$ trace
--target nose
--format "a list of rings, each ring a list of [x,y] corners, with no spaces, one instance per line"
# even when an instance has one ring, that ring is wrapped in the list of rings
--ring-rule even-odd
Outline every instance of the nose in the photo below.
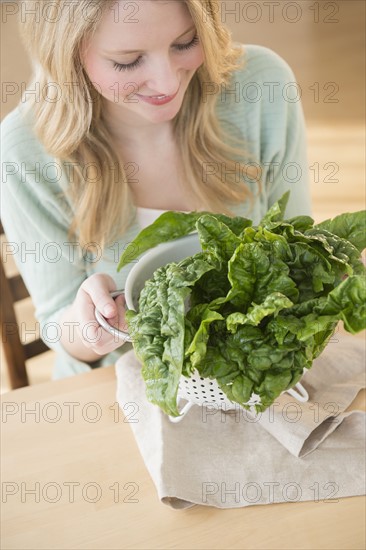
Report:
[[[160,57],[160,58],[151,63],[151,70],[145,84],[149,91],[148,95],[164,95],[168,96],[173,95],[177,92],[180,84],[180,80],[178,74],[178,69],[174,65],[173,61],[167,57]]]

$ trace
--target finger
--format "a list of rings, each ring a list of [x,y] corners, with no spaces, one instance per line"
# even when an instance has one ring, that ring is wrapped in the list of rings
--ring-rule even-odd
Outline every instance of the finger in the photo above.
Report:
[[[80,289],[89,295],[91,301],[98,310],[107,318],[111,318],[117,314],[117,307],[113,298],[111,297],[110,292],[116,290],[116,285],[113,279],[109,275],[103,274],[97,274],[88,278]]]
[[[95,315],[95,306],[89,294],[82,289],[80,289],[80,294],[76,305],[78,309],[79,322],[77,328],[79,334],[83,341],[90,346],[94,343],[96,343],[100,340],[102,328],[97,321]]]
[[[112,334],[99,325],[99,324],[96,320],[89,322],[85,326],[86,330],[83,331],[83,337],[85,344],[96,352],[102,355],[111,351],[116,348],[118,343],[121,345],[120,341],[118,337]]]
[[[79,335],[87,346],[89,347],[93,345],[103,344],[107,341],[105,337],[108,333],[106,333],[99,324],[95,316],[95,306],[87,293],[81,293],[81,296],[78,302],[79,312],[79,322],[77,328]]]
[[[93,340],[95,337],[94,347],[95,345],[94,351],[101,354],[110,352],[112,345],[114,350],[118,344],[122,346],[122,337],[112,334],[106,329],[94,324],[94,330],[89,328],[91,344],[93,344]],[[115,316],[107,319],[109,325],[126,333],[128,329],[125,319],[125,299],[123,294],[116,297],[115,302],[117,313]]]
[[[126,332],[128,329],[125,317],[126,310],[125,303],[125,299],[124,295],[120,295],[115,299],[115,303],[117,308],[117,314],[113,317],[108,319],[109,324],[118,329]]]

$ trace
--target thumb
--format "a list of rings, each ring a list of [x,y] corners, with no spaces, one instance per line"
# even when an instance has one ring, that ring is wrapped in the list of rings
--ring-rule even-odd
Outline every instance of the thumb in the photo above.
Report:
[[[113,318],[117,313],[117,307],[112,297],[111,299],[107,301],[103,308],[103,313],[104,317],[109,318]]]
[[[105,304],[103,309],[104,313],[104,316],[109,319],[116,317],[117,319],[119,314],[122,310],[124,313],[125,303],[125,299],[124,294],[118,294],[114,299],[110,298],[111,301],[108,300],[108,303]]]

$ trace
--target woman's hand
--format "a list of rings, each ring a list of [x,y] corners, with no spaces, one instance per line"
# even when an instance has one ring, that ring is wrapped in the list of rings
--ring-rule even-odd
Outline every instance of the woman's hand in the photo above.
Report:
[[[63,330],[62,343],[66,351],[78,359],[91,362],[96,360],[120,347],[124,342],[103,329],[95,319],[94,311],[96,307],[111,325],[123,331],[127,331],[127,325],[125,319],[125,297],[121,295],[114,299],[110,296],[110,292],[116,290],[115,282],[109,275],[97,273],[87,278],[80,287],[73,303],[64,313],[62,317]],[[65,336],[65,326],[75,326],[73,341]]]

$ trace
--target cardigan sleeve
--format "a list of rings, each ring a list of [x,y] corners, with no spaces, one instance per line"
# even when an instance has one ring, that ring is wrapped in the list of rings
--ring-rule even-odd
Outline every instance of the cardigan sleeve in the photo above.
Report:
[[[47,155],[22,118],[18,109],[6,117],[1,126],[3,150],[2,158],[1,217],[8,243],[3,247],[3,259],[5,263],[12,257],[32,298],[41,337],[49,347],[62,355],[64,360],[78,363],[80,371],[89,370],[87,365],[69,356],[60,342],[60,334],[59,319],[64,309],[72,303],[80,286],[87,276],[86,258],[79,256],[76,243],[70,242],[68,238],[68,228],[70,220],[70,212],[60,186],[61,168],[56,161]],[[70,338],[74,327],[70,325]]]
[[[311,214],[311,204],[309,180],[309,169],[307,147],[307,140],[305,120],[301,100],[301,90],[291,69],[283,60],[279,58],[278,65],[278,79],[273,81],[279,84],[277,90],[277,105],[273,112],[273,117],[268,117],[267,133],[268,139],[263,139],[267,145],[266,163],[269,168],[266,182],[268,201],[269,207],[280,198],[289,189],[290,195],[286,210],[286,216],[291,217],[306,214]]]

